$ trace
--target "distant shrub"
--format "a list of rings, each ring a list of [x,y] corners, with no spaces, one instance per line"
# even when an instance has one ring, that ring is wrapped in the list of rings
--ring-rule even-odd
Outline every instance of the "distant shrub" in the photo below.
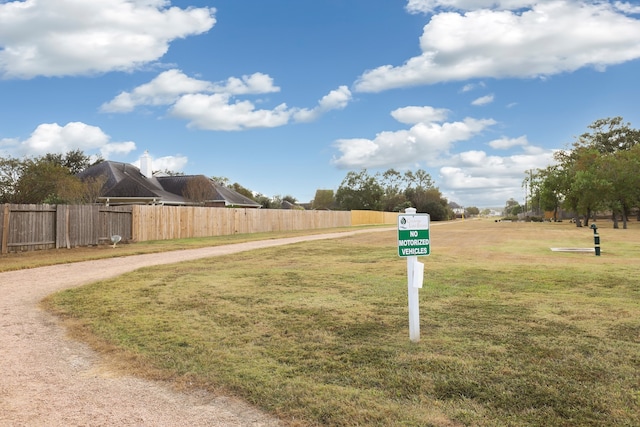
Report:
[[[543,222],[544,220],[544,218],[543,217],[533,216],[527,216],[526,218],[525,216],[525,221],[528,222]]]

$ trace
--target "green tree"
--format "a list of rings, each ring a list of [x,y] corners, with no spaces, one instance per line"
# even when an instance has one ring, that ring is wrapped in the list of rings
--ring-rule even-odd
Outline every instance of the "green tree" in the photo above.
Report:
[[[446,198],[444,198],[439,190],[435,185],[430,175],[421,168],[415,172],[409,171],[405,172],[404,177],[407,186],[404,193],[408,202],[420,212],[429,213],[432,220],[438,221],[452,219],[454,215]]]
[[[532,197],[532,203],[537,204],[543,211],[553,211],[553,220],[557,222],[558,212],[562,202],[562,185],[563,181],[560,169],[556,164],[543,169],[539,169],[531,175],[531,180],[530,185]]]
[[[425,212],[430,214],[431,218],[435,221],[445,221],[454,217],[453,211],[449,208],[447,199],[443,197],[440,191],[436,188],[431,188],[426,190],[424,200],[421,205],[417,204],[416,206],[419,212]]]
[[[66,168],[71,175],[75,175],[89,167],[95,164],[102,162],[104,159],[100,156],[94,159],[90,156],[85,154],[82,150],[77,149],[75,150],[71,150],[64,154],[54,153],[50,153],[46,154],[40,158],[41,160]]]
[[[586,226],[592,213],[604,208],[610,209],[616,219],[616,213],[622,213],[624,222],[632,206],[638,204],[632,192],[626,190],[629,181],[634,181],[624,172],[630,166],[629,161],[623,153],[630,152],[640,141],[640,131],[634,129],[620,117],[595,120],[589,127],[589,131],[581,135],[573,144],[572,149],[555,153],[563,179],[562,192],[564,196],[564,205],[572,209],[579,215],[584,215]],[[613,227],[617,227],[616,221]]]
[[[43,157],[35,159],[25,159],[22,163],[22,168],[21,175],[15,187],[15,203],[37,204],[44,203],[77,203],[81,201],[83,197],[83,189],[81,181],[76,177],[70,174],[69,169]]]
[[[229,179],[230,178],[219,176],[212,176],[211,179],[218,184],[226,187],[230,187],[231,183]]]
[[[84,188],[84,195],[82,203],[87,203],[91,204],[99,202],[99,198],[102,194],[102,190],[104,186],[107,181],[107,177],[103,175],[96,177],[89,177],[83,180]]]
[[[100,191],[106,179],[101,177],[83,183],[74,175],[91,165],[91,158],[78,149],[64,154],[46,154],[40,157],[19,159],[13,158],[0,158],[0,202],[9,203],[49,203],[53,204],[68,203],[90,203],[96,201]]]
[[[341,184],[336,193],[336,201],[341,208],[347,210],[380,210],[382,206],[381,200],[384,194],[384,190],[381,185],[374,176],[369,175],[365,168],[359,172],[348,172]]]
[[[266,209],[271,208],[271,199],[265,195],[259,194],[255,196],[254,200],[258,203],[260,203],[261,207]]]
[[[618,221],[618,215],[621,215],[623,222],[623,228],[627,229],[628,216],[629,216],[633,207],[637,207],[640,201],[640,174],[637,173],[640,169],[640,145],[636,145],[627,150],[618,151],[614,153],[600,156],[597,160],[597,171],[599,175],[607,184],[605,196],[605,203],[612,212],[613,228],[619,228]]]
[[[524,212],[524,207],[521,205],[519,204],[514,206],[510,209],[509,214],[511,216],[516,216],[523,212]]]
[[[78,178],[72,175],[63,175],[57,178],[55,185],[55,191],[42,201],[42,203],[49,204],[81,204],[86,203],[87,189],[86,185]]]
[[[447,199],[442,196],[441,192],[437,188],[409,187],[405,192],[408,198],[419,213],[428,213],[433,221],[438,221],[448,220],[453,217],[453,211],[449,208]]]
[[[404,192],[404,186],[406,186],[405,177],[394,169],[389,169],[379,176],[379,180],[384,192],[381,202],[382,206],[382,210],[391,212],[396,211],[400,211],[410,206],[407,202]]]
[[[282,209],[282,205],[283,199],[281,195],[276,195],[269,197],[265,195],[259,194],[254,200],[261,204],[262,208],[269,209]]]
[[[593,148],[602,154],[611,154],[616,152],[629,150],[634,146],[640,142],[640,130],[631,128],[630,122],[624,123],[622,117],[614,117],[596,120],[587,127],[591,130],[581,135],[573,145],[574,148],[583,147]]]
[[[244,187],[238,183],[237,182],[227,187],[232,189],[238,193],[250,199],[257,201],[252,191]]]
[[[269,205],[266,207],[273,209],[281,209],[282,205],[283,199],[281,195],[273,195],[269,200]]]
[[[610,185],[598,170],[597,160],[601,154],[594,146],[576,145],[573,150],[556,152],[555,157],[560,162],[561,178],[561,192],[564,196],[563,206],[576,213],[580,217],[584,217],[584,225],[588,225],[590,216],[605,206],[606,194],[610,189]],[[576,223],[578,227],[582,226],[581,221],[577,219]]]
[[[318,210],[325,210],[332,209],[335,203],[334,192],[333,190],[319,189],[315,192],[315,196],[312,202],[312,208]]]
[[[377,173],[371,177],[365,169],[358,172],[349,172],[341,184],[335,196],[337,202],[341,208],[346,209],[382,210],[387,211],[400,211],[413,206],[420,212],[429,213],[433,220],[445,220],[451,218],[453,214],[452,210],[448,207],[448,203],[434,184],[430,175],[425,171],[420,169],[415,172],[407,171],[403,174],[393,169],[389,169],[382,173]]]
[[[431,176],[427,172],[422,169],[420,169],[415,172],[409,171],[405,172],[405,179],[408,183],[408,187],[421,188],[427,189],[435,187]]]
[[[520,213],[523,209],[519,202],[512,198],[510,198],[510,199],[506,201],[504,212],[505,217],[506,216],[514,216]]]
[[[476,216],[480,214],[480,212],[479,208],[472,206],[473,207],[469,207],[465,208],[466,215],[469,216]]]
[[[290,195],[286,195],[282,197],[282,201],[286,201],[292,204],[297,204],[298,202],[296,198]]]
[[[0,158],[0,203],[18,203],[17,201],[16,186],[22,174],[23,168],[22,162],[18,159],[10,157],[8,158]]]

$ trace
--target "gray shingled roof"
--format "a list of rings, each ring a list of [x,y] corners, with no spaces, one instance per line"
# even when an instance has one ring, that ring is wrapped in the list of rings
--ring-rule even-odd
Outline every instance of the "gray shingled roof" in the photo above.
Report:
[[[231,189],[213,181],[212,182],[213,186],[216,193],[216,197],[212,200],[216,201],[221,200],[225,200],[229,204],[237,206],[256,207],[261,207],[261,204]]]
[[[86,169],[78,174],[79,179],[85,179],[91,177],[97,178],[104,175],[107,179],[101,192],[101,197],[112,198],[142,198],[157,199],[156,203],[161,203],[173,205],[187,204],[183,196],[183,192],[189,180],[204,175],[189,175],[167,176],[147,178],[140,172],[139,168],[127,163],[104,161]],[[259,203],[215,182],[210,180],[212,187],[211,197],[209,201],[244,207],[262,207]]]

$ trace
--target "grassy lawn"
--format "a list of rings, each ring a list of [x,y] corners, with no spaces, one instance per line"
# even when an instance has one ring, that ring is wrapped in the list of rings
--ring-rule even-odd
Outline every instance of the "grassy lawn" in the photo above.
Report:
[[[110,244],[90,247],[83,247],[12,253],[0,255],[0,272],[82,261],[170,251],[177,250],[216,246],[250,241],[272,239],[305,235],[357,230],[362,228],[389,227],[390,226],[368,226],[296,231],[246,234],[239,234],[224,236],[142,242],[133,244],[121,243],[114,248]]]
[[[112,280],[57,294],[45,300],[45,306],[65,318],[73,334],[108,354],[113,366],[144,377],[171,381],[178,387],[195,387],[237,395],[294,425],[513,426],[640,426],[640,224],[633,222],[630,230],[613,230],[610,223],[598,222],[603,255],[550,252],[550,247],[593,247],[593,231],[567,223],[499,223],[483,220],[431,225],[431,256],[420,258],[425,264],[425,286],[420,292],[421,342],[409,342],[405,260],[397,256],[396,231],[368,233],[334,240],[312,242],[142,270]]]

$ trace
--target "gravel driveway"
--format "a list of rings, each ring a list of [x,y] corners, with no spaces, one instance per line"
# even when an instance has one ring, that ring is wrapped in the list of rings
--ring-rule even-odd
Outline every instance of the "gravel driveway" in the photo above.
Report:
[[[275,426],[280,425],[278,421],[238,399],[215,395],[206,392],[178,393],[163,384],[115,374],[101,362],[99,355],[82,343],[69,339],[56,318],[38,308],[38,303],[46,296],[54,292],[115,276],[143,267],[184,261],[306,241],[342,237],[362,232],[383,231],[375,229],[252,242],[216,247],[107,259],[0,273],[0,426]]]

